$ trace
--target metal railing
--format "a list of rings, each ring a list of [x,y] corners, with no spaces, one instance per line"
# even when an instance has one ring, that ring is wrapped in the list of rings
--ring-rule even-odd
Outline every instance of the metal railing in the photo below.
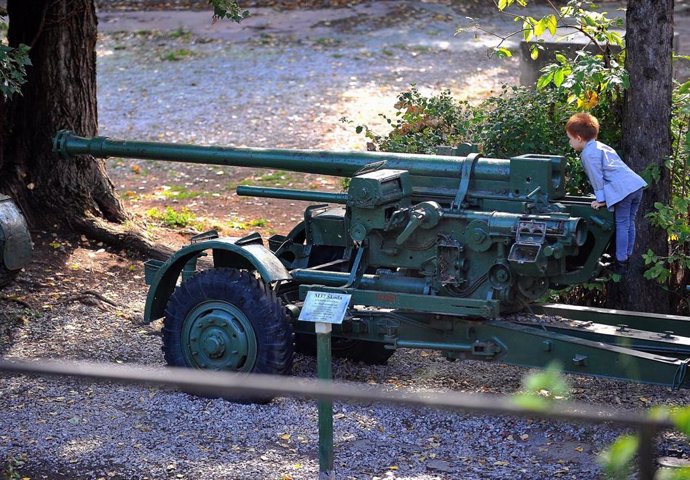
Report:
[[[17,375],[69,377],[96,382],[114,382],[125,384],[171,387],[201,395],[215,397],[233,397],[242,396],[261,397],[284,396],[343,402],[368,402],[394,404],[405,406],[420,406],[479,414],[507,415],[539,419],[560,420],[592,424],[606,422],[614,425],[635,429],[639,432],[639,479],[652,480],[655,473],[654,438],[660,432],[674,427],[671,421],[650,419],[641,412],[626,411],[571,402],[558,404],[558,410],[535,411],[519,406],[509,397],[453,392],[411,392],[391,391],[376,387],[346,383],[281,376],[241,374],[177,368],[159,368],[66,361],[40,360],[33,361],[0,359],[0,373]]]

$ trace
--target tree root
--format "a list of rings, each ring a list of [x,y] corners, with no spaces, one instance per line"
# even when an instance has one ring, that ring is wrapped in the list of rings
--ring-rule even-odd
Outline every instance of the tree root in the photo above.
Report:
[[[75,295],[66,298],[60,303],[68,303],[74,301],[78,301],[82,303],[87,303],[83,301],[91,296],[92,296],[104,303],[105,303],[114,307],[118,307],[119,305],[113,301],[105,297],[99,293],[92,290],[87,290]]]
[[[74,230],[82,233],[89,238],[103,243],[118,249],[122,249],[139,254],[145,257],[160,260],[165,260],[174,253],[173,249],[166,245],[155,243],[145,238],[143,231],[133,223],[121,224],[116,224],[108,222],[96,217],[91,216],[72,224]]]
[[[16,303],[22,306],[27,309],[32,310],[36,310],[32,305],[18,298],[9,296],[0,296],[0,300]]]

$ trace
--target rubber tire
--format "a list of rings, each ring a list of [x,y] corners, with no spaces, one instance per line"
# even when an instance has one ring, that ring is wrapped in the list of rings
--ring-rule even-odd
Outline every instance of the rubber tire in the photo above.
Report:
[[[230,304],[242,312],[251,325],[256,339],[256,358],[249,372],[260,374],[285,375],[291,372],[294,350],[294,333],[283,306],[273,291],[251,273],[229,268],[216,268],[203,271],[185,281],[175,289],[166,306],[163,331],[163,344],[162,348],[166,362],[171,366],[197,368],[185,358],[182,342],[182,332],[189,313],[202,303],[209,301],[222,301]],[[225,399],[246,403],[266,403],[272,398],[249,398],[244,395]]]
[[[332,355],[337,358],[345,358],[355,361],[359,361],[369,365],[386,365],[389,359],[396,351],[392,349],[385,349],[383,343],[363,340],[356,340],[333,337],[331,341],[331,347]],[[316,341],[315,336],[310,334],[298,333],[296,336],[296,351],[305,355],[316,356]]]

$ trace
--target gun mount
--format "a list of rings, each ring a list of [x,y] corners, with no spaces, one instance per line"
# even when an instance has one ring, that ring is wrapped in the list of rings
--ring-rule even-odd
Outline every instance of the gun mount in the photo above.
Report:
[[[335,353],[372,363],[385,362],[396,348],[435,348],[451,359],[470,358],[539,366],[558,358],[567,370],[628,378],[627,366],[618,361],[622,348],[501,320],[500,315],[518,311],[544,297],[548,290],[589,282],[599,273],[601,259],[613,235],[612,213],[589,208],[590,199],[566,196],[564,157],[528,154],[506,159],[483,158],[478,152],[463,156],[213,147],[113,140],[105,137],[82,138],[64,130],[55,137],[53,150],[64,158],[82,154],[275,169],[350,177],[346,193],[240,186],[236,194],[318,202],[306,209],[303,221],[286,234],[271,236],[266,245],[256,233],[240,239],[220,238],[213,232],[200,235],[165,262],[147,261],[147,282],[150,286],[145,313],[146,322],[165,316],[164,345],[166,360],[173,365],[282,374],[290,369],[295,331],[299,348],[314,327],[296,320],[307,291],[344,292],[353,295],[347,319],[333,331]],[[676,384],[680,360],[668,359],[665,373],[659,373],[658,358],[632,349],[624,353],[649,366],[646,381]],[[214,268],[201,271],[196,259],[211,253]]]

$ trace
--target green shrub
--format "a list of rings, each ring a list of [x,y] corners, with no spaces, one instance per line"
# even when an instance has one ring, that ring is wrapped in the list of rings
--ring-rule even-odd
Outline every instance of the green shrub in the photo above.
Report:
[[[466,142],[471,135],[473,124],[471,108],[467,102],[458,102],[452,98],[449,91],[443,91],[439,95],[427,97],[422,95],[413,84],[410,89],[400,94],[395,105],[396,112],[394,118],[381,114],[388,124],[392,126],[392,130],[386,135],[380,135],[374,132],[366,126],[356,126],[357,133],[363,132],[371,141],[369,145],[370,149],[390,152],[436,154],[436,148],[441,145],[455,145]]]
[[[571,114],[575,112],[575,106],[566,102],[554,89],[536,91],[523,87],[513,87],[503,86],[498,94],[475,106],[463,101],[455,101],[447,90],[437,95],[423,96],[414,85],[409,90],[401,93],[395,106],[396,112],[393,118],[381,115],[392,128],[388,134],[379,134],[365,125],[356,127],[358,133],[363,132],[370,141],[369,149],[393,152],[434,154],[438,146],[454,146],[464,143],[475,143],[486,157],[507,158],[527,153],[565,155],[568,159],[568,186],[571,194],[591,193],[576,153],[569,146],[564,129],[565,123]]]

